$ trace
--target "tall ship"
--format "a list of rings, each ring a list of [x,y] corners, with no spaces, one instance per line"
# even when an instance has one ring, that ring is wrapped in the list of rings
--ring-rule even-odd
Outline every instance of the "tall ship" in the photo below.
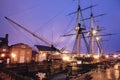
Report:
[[[16,53],[15,52],[11,54],[12,56],[12,61],[11,59],[12,65],[6,67],[9,68],[10,70],[10,67],[14,71],[16,70],[16,73],[29,76],[30,78],[30,75],[35,75],[31,77],[38,76],[41,80],[41,77],[48,79],[52,77],[56,74],[61,73],[65,74],[67,79],[70,79],[72,76],[72,78],[88,72],[102,66],[104,68],[109,67],[109,65],[106,66],[106,62],[111,63],[108,61],[106,61],[108,57],[109,56],[104,55],[104,53],[101,42],[101,37],[104,36],[113,35],[111,34],[101,34],[100,31],[102,31],[98,25],[96,25],[94,18],[105,15],[103,14],[101,14],[94,16],[92,10],[96,5],[92,5],[85,8],[81,8],[81,1],[79,0],[77,0],[78,4],[77,10],[75,12],[68,14],[70,15],[77,14],[76,24],[74,27],[74,32],[76,33],[70,34],[66,34],[62,35],[62,37],[73,36],[75,36],[75,38],[72,50],[71,52],[65,53],[65,48],[63,48],[59,49],[48,41],[39,36],[35,34],[31,31],[23,26],[19,24],[13,20],[7,17],[4,18],[18,27],[29,33],[47,45],[48,46],[42,45],[36,45],[34,46],[38,49],[38,53],[33,55],[28,56],[24,56],[21,52],[19,55]],[[11,52],[15,47],[22,46],[22,49],[28,48],[30,49],[32,48],[27,46],[29,45],[25,45],[21,43],[20,44],[14,45],[12,45]],[[89,9],[91,11],[90,15],[88,18],[84,18],[83,14],[83,10],[84,11]],[[89,28],[87,27],[85,21],[88,20],[90,24],[90,26]],[[18,79],[19,77],[19,76],[15,74],[10,75],[13,76],[15,75]],[[82,50],[84,46],[85,47],[84,51],[84,55],[82,51]],[[9,71],[9,74],[14,72]],[[35,56],[33,57],[31,59],[31,56]],[[15,57],[18,56],[20,57]],[[27,55],[26,53],[25,55]],[[23,76],[22,78],[24,78]],[[14,77],[13,78],[14,80]]]

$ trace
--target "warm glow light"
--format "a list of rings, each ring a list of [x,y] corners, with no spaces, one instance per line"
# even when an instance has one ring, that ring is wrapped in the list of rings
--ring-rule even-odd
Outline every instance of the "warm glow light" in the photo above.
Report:
[[[41,56],[45,57],[47,55],[45,53]]]
[[[4,52],[2,55],[1,53],[1,57],[5,57],[5,56]]]
[[[77,61],[77,64],[82,64],[82,61]]]
[[[100,39],[100,37],[96,37],[96,40],[99,41]]]
[[[15,56],[17,55],[13,53],[11,54],[13,58],[17,57]]]
[[[88,54],[87,53],[86,57],[90,57],[92,55]]]
[[[66,50],[64,50],[63,53],[70,53]]]
[[[6,51],[6,49],[3,49],[3,51]]]
[[[79,29],[79,27],[75,27],[75,30],[78,31]]]
[[[119,56],[115,54],[114,53],[113,57],[116,58]]]
[[[69,57],[63,57],[64,62],[65,61],[69,61]]]
[[[90,35],[90,32],[88,32],[87,35]]]
[[[55,53],[55,54],[52,55],[60,55],[60,53],[58,52]]]
[[[98,55],[94,55],[93,58],[95,59],[99,59],[100,56]]]
[[[62,57],[63,60],[66,61],[70,61],[70,56],[64,54]]]
[[[95,30],[92,31],[93,35],[94,35],[98,32]]]
[[[106,58],[109,58],[109,55],[105,55]]]

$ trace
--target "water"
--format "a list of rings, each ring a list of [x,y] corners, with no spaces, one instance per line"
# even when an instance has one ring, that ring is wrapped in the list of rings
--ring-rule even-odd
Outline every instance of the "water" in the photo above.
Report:
[[[120,80],[120,68],[117,66],[120,64],[115,64],[117,65],[113,65],[115,66],[107,69],[103,69],[99,68],[95,70],[89,72],[81,75],[77,77],[72,79],[72,78],[69,80]],[[65,80],[66,76],[65,78],[65,74],[63,75],[64,74],[60,75],[57,77],[56,77],[53,79],[51,80]],[[90,77],[93,79],[86,79],[86,76],[90,78]]]
[[[79,77],[80,80],[85,80],[86,75],[89,75],[93,78],[90,80],[120,80],[120,70],[118,66],[120,64],[115,64],[117,65],[113,65],[115,66],[107,69],[102,69],[98,68],[98,69],[90,72]],[[77,78],[76,80],[78,80]]]

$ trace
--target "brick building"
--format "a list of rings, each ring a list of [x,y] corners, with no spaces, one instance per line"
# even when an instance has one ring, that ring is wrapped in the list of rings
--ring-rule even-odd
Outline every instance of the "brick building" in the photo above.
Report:
[[[11,45],[10,48],[10,53],[11,63],[27,63],[31,62],[32,58],[32,48],[27,45],[22,43],[17,43],[19,44]]]

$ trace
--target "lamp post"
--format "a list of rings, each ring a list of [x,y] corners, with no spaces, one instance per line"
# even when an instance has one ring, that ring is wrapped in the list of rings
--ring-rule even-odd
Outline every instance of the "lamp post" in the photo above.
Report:
[[[2,53],[0,57],[2,58],[2,63],[5,63],[5,53]]]
[[[3,54],[2,52],[1,57],[4,58],[5,56],[4,52]]]
[[[13,59],[13,63],[16,56],[16,54],[12,53],[11,56]]]

